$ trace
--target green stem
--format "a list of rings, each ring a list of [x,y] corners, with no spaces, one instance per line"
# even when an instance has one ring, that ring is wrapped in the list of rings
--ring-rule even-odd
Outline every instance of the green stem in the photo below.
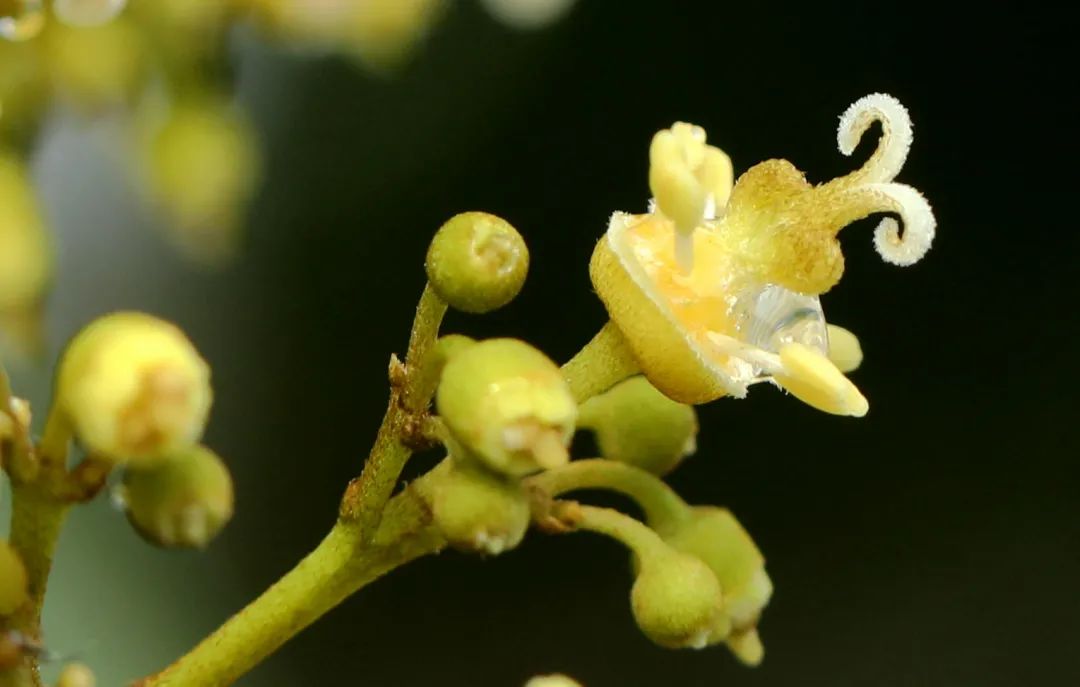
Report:
[[[578,403],[605,391],[620,381],[641,371],[623,335],[613,323],[609,321],[601,329],[594,338],[579,351],[572,359],[562,366],[563,374],[569,385],[573,396]]]
[[[414,559],[441,549],[446,543],[430,525],[430,514],[415,484],[389,503],[380,528],[370,545],[366,544],[361,527],[357,522],[339,521],[324,540],[292,570],[183,657],[160,673],[137,683],[138,687],[213,687],[231,684],[306,627],[352,594],[384,574]]]
[[[656,532],[641,522],[614,509],[576,504],[566,504],[572,506],[573,515],[571,517],[573,525],[577,530],[586,530],[605,535],[622,543],[640,558],[646,558],[666,554],[671,549]]]
[[[438,375],[424,374],[432,350],[435,346],[442,320],[447,310],[447,304],[436,293],[429,283],[427,283],[419,301],[410,338],[406,359],[408,378],[404,398],[406,409],[415,412],[420,412],[426,409],[431,400],[438,382]]]
[[[691,510],[684,500],[664,482],[649,472],[623,463],[597,458],[598,459],[575,460],[564,466],[543,472],[528,479],[529,486],[536,486],[553,498],[565,493],[585,489],[603,489],[616,491],[625,494],[637,502],[644,512],[646,520],[653,528],[664,529],[690,517]]]
[[[367,460],[359,477],[350,484],[342,503],[341,512],[343,519],[359,521],[363,532],[373,532],[378,524],[380,514],[394,490],[401,472],[413,452],[404,442],[404,438],[413,433],[411,427],[426,409],[434,392],[434,386],[423,384],[424,376],[421,372],[434,345],[442,319],[447,309],[446,303],[427,284],[420,298],[413,324],[404,368],[397,362],[391,362],[392,392],[390,402]]]
[[[27,571],[29,600],[11,616],[5,619],[4,628],[17,631],[26,637],[36,641],[41,639],[41,615],[54,555],[61,530],[71,505],[56,498],[47,485],[31,484],[13,485],[10,543],[21,559]],[[41,685],[37,663],[32,654],[27,654],[21,665],[11,670],[13,674],[7,685]]]

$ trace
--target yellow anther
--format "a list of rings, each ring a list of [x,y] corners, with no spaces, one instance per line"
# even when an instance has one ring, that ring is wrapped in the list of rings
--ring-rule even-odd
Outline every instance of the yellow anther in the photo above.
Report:
[[[675,251],[678,264],[684,272],[689,272],[693,263],[693,231],[707,219],[713,218],[726,203],[731,189],[733,174],[730,160],[721,150],[706,144],[706,132],[700,127],[678,121],[669,129],[662,130],[655,135],[650,146],[649,184],[659,212],[672,220],[675,226]]]
[[[845,328],[830,324],[827,325],[829,345],[828,357],[842,373],[851,372],[859,367],[863,358],[863,354],[858,337]]]
[[[868,412],[868,402],[855,385],[823,354],[814,348],[798,343],[789,343],[780,348],[780,359],[784,370],[774,375],[775,380],[785,389],[807,404],[828,413],[861,417]]]

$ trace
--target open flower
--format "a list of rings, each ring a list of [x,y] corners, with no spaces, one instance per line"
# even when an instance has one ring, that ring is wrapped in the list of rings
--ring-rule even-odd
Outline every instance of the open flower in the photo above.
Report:
[[[656,154],[658,136],[651,151],[650,184],[658,199],[648,214],[615,213],[592,258],[590,270],[594,285],[644,373],[655,386],[673,399],[689,403],[704,403],[726,394],[743,398],[749,384],[766,380],[776,383],[812,406],[834,414],[861,416],[869,409],[866,400],[830,358],[830,337],[818,297],[840,281],[844,260],[836,234],[846,225],[874,213],[896,213],[905,224],[902,235],[894,218],[881,220],[874,237],[879,255],[892,264],[911,265],[928,251],[936,224],[929,205],[914,188],[892,182],[904,163],[912,140],[911,122],[904,107],[891,96],[876,94],[859,99],[841,117],[837,138],[841,152],[849,156],[873,121],[881,122],[883,133],[875,152],[863,167],[843,177],[815,186],[785,160],[767,160],[746,171],[729,191],[723,187],[718,156],[705,147],[703,130],[678,124],[670,131],[670,153]],[[845,339],[842,368],[851,369],[852,342]],[[680,264],[680,255],[690,255],[689,270]]]

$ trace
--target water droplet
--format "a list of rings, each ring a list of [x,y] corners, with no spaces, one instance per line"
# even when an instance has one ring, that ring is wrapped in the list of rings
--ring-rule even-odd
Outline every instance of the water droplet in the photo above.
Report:
[[[127,0],[55,0],[54,11],[58,19],[65,24],[78,27],[88,27],[99,26],[112,20],[122,11],[127,4]]]
[[[31,39],[39,34],[45,24],[45,12],[42,0],[19,0],[16,5],[17,9],[10,15],[0,17],[0,37],[13,41],[19,42]]]
[[[742,341],[767,351],[777,353],[782,345],[795,342],[810,346],[824,353],[828,350],[827,328],[819,298],[798,293],[777,285],[768,284],[740,294],[732,308],[732,312]]]

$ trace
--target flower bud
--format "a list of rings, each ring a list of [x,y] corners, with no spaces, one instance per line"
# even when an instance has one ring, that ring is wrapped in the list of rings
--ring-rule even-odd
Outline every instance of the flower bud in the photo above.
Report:
[[[98,458],[146,466],[166,456],[186,450],[198,441],[204,430],[212,399],[209,367],[182,331],[170,323],[142,313],[120,312],[101,317],[82,330],[70,343],[59,365],[55,403],[85,447]]]
[[[632,612],[639,627],[655,644],[670,648],[702,648],[706,646],[714,626],[721,618],[723,600],[720,583],[707,565],[695,556],[672,550],[662,554],[643,559],[631,593]]]
[[[173,240],[186,255],[198,261],[214,264],[231,258],[238,246],[244,211],[258,181],[260,162],[253,126],[243,114],[226,103],[210,100],[177,104],[153,137],[148,152],[150,189],[168,217]]]
[[[81,663],[70,663],[65,666],[57,680],[56,687],[95,687],[96,681],[94,674],[87,666]]]
[[[550,25],[564,16],[575,5],[575,0],[481,0],[481,3],[490,14],[502,23],[512,28],[522,30],[539,29]]]
[[[0,150],[0,323],[6,336],[12,339],[20,348],[33,349],[36,343],[41,304],[53,274],[53,250],[33,188],[24,165],[20,160]],[[0,64],[6,64],[0,54]]]
[[[84,27],[94,27],[106,24],[113,20],[126,6],[128,0],[55,0],[53,7],[54,13],[60,21],[71,26]]]
[[[567,448],[573,432],[577,409],[566,382],[557,366],[541,352],[518,339],[493,339],[477,343],[458,352],[446,364],[437,393],[436,406],[452,437],[467,453],[494,471],[507,475],[518,476],[564,464],[569,460]]]
[[[517,546],[525,535],[530,519],[528,498],[519,482],[511,481],[476,466],[450,464],[450,469],[434,484],[431,505],[435,524],[450,543],[459,549],[496,555]]]
[[[773,587],[764,567],[764,557],[745,530],[727,509],[709,506],[693,507],[691,517],[659,533],[670,546],[704,561],[716,576],[724,592],[723,612],[736,632],[753,628],[772,594]],[[713,639],[725,639],[722,635]]]
[[[525,687],[581,687],[580,683],[567,676],[559,674],[540,676],[533,677],[526,683]]]
[[[0,411],[0,442],[10,440],[20,432],[28,432],[31,424],[31,410],[30,405],[26,400],[15,397],[10,397],[10,413]]]
[[[687,456],[696,451],[697,420],[695,410],[690,406],[673,401],[661,393],[641,375],[621,382],[607,392],[589,399],[581,406],[578,426],[594,430],[600,452],[603,457],[632,465],[658,475],[664,475],[672,470]]]
[[[225,465],[217,455],[208,449],[200,446],[177,454],[154,466],[138,469],[128,469],[124,477],[121,494],[129,520],[142,537],[159,546],[170,548],[205,548],[232,516],[234,503],[232,479]]]
[[[21,559],[16,552],[6,541],[0,540],[0,616],[11,614],[28,600],[28,582],[27,573]]]
[[[46,20],[43,0],[22,0],[12,3],[0,3],[0,40],[6,40],[20,42],[29,40],[37,36],[45,26]]]
[[[77,106],[90,112],[111,106],[122,105],[132,100],[142,84],[146,69],[144,37],[136,26],[125,18],[92,26],[56,23],[42,36],[42,48],[50,79],[57,90]],[[62,6],[68,6],[69,11],[86,12],[86,9],[71,9],[76,5],[94,4],[81,1],[56,5],[56,13],[60,14]],[[85,21],[91,19],[88,14],[78,19]]]
[[[486,313],[506,305],[519,293],[527,276],[529,257],[527,246],[517,230],[501,217],[481,212],[466,212],[454,216],[441,227],[431,242],[426,260],[426,269],[429,281],[439,296],[455,309],[471,313]]]

